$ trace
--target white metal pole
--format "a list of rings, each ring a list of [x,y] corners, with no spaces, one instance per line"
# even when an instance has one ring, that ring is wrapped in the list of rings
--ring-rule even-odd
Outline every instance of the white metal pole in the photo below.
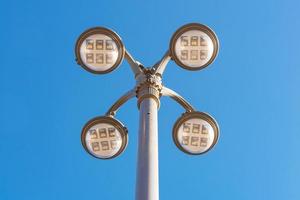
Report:
[[[140,104],[140,118],[139,131],[138,154],[137,169],[136,192],[136,200],[159,200],[159,179],[158,156],[158,120],[157,122],[158,102],[154,98],[148,97],[144,98]]]

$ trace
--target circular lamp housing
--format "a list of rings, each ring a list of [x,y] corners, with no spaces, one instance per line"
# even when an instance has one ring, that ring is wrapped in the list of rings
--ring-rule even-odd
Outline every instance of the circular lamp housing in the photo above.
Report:
[[[217,55],[219,47],[218,39],[215,33],[207,26],[200,24],[196,23],[192,23],[183,26],[178,29],[173,35],[171,39],[169,49],[171,53],[172,58],[177,64],[185,69],[190,70],[198,70],[202,69],[206,67],[213,62]]]
[[[75,50],[76,57],[76,61],[86,70],[92,73],[99,74],[103,74],[111,72],[119,66],[123,59],[125,54],[125,49],[121,39],[115,32],[109,29],[101,27],[96,27],[87,30],[80,35],[76,43]]]
[[[217,122],[209,115],[205,113],[201,112],[189,112],[191,113],[186,113],[181,116],[176,122],[173,128],[173,138],[174,142],[179,149],[188,154],[195,155],[202,154],[209,151],[216,143],[219,137],[219,130]]]
[[[122,125],[119,121],[113,118],[105,116],[97,117],[93,119],[86,123],[82,130],[81,139],[82,144],[86,151],[93,156],[100,159],[108,159],[113,158],[119,155],[123,152],[127,145],[128,141],[128,134],[127,128]]]

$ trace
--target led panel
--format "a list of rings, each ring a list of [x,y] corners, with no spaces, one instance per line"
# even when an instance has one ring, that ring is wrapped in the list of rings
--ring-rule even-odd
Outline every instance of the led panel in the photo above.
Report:
[[[81,138],[83,146],[87,151],[89,153],[93,156],[97,158],[103,159],[107,159],[115,157],[122,153],[127,145],[128,138],[127,137],[127,130],[120,122],[113,118],[109,117],[98,117],[93,119],[86,124],[83,129]]]
[[[76,57],[79,65],[90,72],[100,74],[107,73],[112,71],[119,66],[124,56],[125,50],[122,42],[119,36],[114,32],[108,29],[100,27],[96,27],[98,28],[93,28],[86,31],[82,34],[77,41],[75,50],[76,52]]]
[[[171,40],[170,45],[170,49],[171,55],[175,62],[180,66],[186,69],[191,70],[199,70],[207,66],[212,63],[216,56],[218,51],[219,45],[217,37],[213,31],[208,27],[204,25],[200,24],[187,24],[176,31]]]
[[[173,137],[174,141],[178,148],[186,153],[191,154],[201,154],[206,152],[210,150],[216,143],[218,139],[219,135],[219,130],[218,126],[216,122],[212,117],[205,113],[199,112],[192,112],[190,113],[186,113],[181,117],[177,121],[174,126],[173,131]]]

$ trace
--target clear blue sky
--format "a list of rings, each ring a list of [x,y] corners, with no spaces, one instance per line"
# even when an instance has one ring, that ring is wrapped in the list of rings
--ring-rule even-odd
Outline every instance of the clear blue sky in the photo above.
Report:
[[[219,37],[221,47],[216,61],[208,68],[195,72],[185,71],[171,62],[165,73],[164,84],[181,94],[199,110],[207,112],[214,116],[219,123],[221,134],[219,142],[211,152],[202,156],[188,156],[177,149],[172,140],[171,131],[174,123],[184,110],[170,99],[162,98],[159,113],[160,183],[160,196],[162,200],[202,199],[211,200],[229,199],[234,200],[300,200],[300,144],[300,59],[299,49],[300,22],[299,1],[295,0],[209,1],[137,1],[55,0],[49,1],[27,0],[2,0],[0,4],[1,43],[0,90],[0,200],[42,200],[134,199],[138,120],[136,101],[132,100],[121,109],[117,116],[129,129],[129,145],[121,156],[110,161],[97,160],[86,153],[80,143],[81,127],[92,117],[104,114],[113,102],[122,94],[134,86],[134,80],[126,61],[110,75],[92,75],[75,64],[74,45],[78,35],[89,27],[104,26],[114,29],[122,38],[127,48],[136,59],[148,66],[156,62],[167,49],[171,35],[181,25],[192,22],[204,23],[213,28]]]

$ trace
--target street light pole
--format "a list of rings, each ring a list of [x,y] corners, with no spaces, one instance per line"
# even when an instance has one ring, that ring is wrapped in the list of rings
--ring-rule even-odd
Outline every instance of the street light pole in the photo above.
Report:
[[[136,200],[159,200],[159,178],[158,155],[158,118],[157,118],[160,100],[159,99],[161,88],[161,83],[160,78],[153,74],[151,74],[151,70],[147,69],[143,71],[145,71],[145,76],[142,76],[141,83],[138,82],[137,92],[138,96],[138,105],[140,112],[139,129],[138,150],[137,167],[136,190]]]
[[[174,91],[162,85],[162,77],[165,69],[168,63],[171,59],[182,68],[193,71],[203,69],[213,62],[218,52],[219,43],[215,33],[207,26],[201,24],[191,23],[183,26],[176,31],[172,37],[170,42],[170,46],[161,60],[159,60],[153,67],[146,68],[132,57],[124,46],[120,37],[112,30],[102,27],[96,27],[88,30],[82,33],[76,43],[75,49],[76,61],[86,70],[92,73],[99,74],[106,74],[116,69],[125,57],[129,64],[136,80],[136,85],[117,100],[109,109],[104,116],[94,118],[86,123],[82,130],[81,139],[83,146],[88,153],[97,158],[102,159],[111,159],[121,154],[127,146],[128,140],[128,130],[122,123],[115,118],[118,109],[131,98],[137,97],[137,102],[140,114],[139,119],[138,149],[137,158],[136,191],[136,200],[159,200],[158,129],[158,110],[160,106],[160,96],[169,96],[183,107],[185,111],[177,120],[173,128],[173,140],[177,147],[184,152],[191,155],[199,155],[207,152],[213,148],[219,137],[219,130],[217,122],[207,113],[195,111],[192,105],[181,96]]]
[[[140,113],[138,149],[137,167],[136,190],[136,200],[159,200],[159,179],[158,156],[158,126],[157,112],[158,106],[156,101],[150,97],[143,99],[140,105]]]

